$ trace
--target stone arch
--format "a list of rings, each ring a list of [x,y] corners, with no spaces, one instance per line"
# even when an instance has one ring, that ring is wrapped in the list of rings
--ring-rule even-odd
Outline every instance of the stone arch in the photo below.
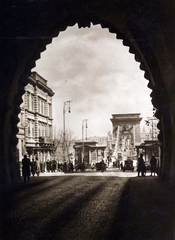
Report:
[[[156,115],[159,120],[158,126],[160,130],[159,138],[162,143],[162,165],[160,177],[166,180],[175,174],[174,169],[170,174],[170,168],[172,164],[171,160],[175,153],[173,150],[173,142],[175,141],[173,137],[174,127],[172,127],[174,113],[173,76],[173,64],[171,64],[172,56],[170,48],[173,38],[172,29],[168,29],[171,19],[171,5],[166,5],[164,1],[156,2],[150,0],[146,1],[139,0],[113,1],[102,0],[66,1],[46,0],[41,2],[35,1],[28,1],[24,4],[21,0],[15,5],[4,3],[1,16],[2,30],[2,36],[0,44],[1,52],[1,64],[2,68],[1,75],[1,96],[1,140],[0,144],[1,148],[1,159],[0,164],[3,171],[3,178],[11,182],[16,178],[18,168],[16,165],[15,152],[17,140],[16,138],[19,108],[24,91],[24,87],[27,83],[27,79],[30,74],[31,69],[35,66],[35,62],[40,58],[40,53],[46,50],[46,46],[52,42],[52,38],[58,36],[60,31],[64,31],[68,26],[72,26],[77,23],[79,27],[90,27],[91,24],[100,24],[102,28],[108,28],[110,33],[115,33],[117,38],[123,40],[123,45],[129,46],[130,53],[134,54],[136,61],[140,61],[140,68],[145,71],[145,77],[148,81],[148,87],[152,89],[152,103],[157,110]],[[171,71],[166,80],[168,70]]]

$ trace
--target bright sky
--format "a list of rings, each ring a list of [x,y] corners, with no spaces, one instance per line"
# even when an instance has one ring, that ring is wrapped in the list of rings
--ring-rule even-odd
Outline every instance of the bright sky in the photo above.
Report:
[[[63,129],[63,102],[71,100],[71,113],[65,112],[65,127],[73,132],[75,137],[81,138],[82,134],[82,123],[83,119],[88,119],[88,136],[106,136],[109,131],[112,131],[112,124],[110,120],[112,114],[133,113],[141,113],[142,118],[152,117],[152,107],[150,95],[151,91],[147,86],[148,82],[144,77],[144,72],[139,69],[139,63],[135,61],[133,54],[129,53],[129,48],[123,45],[121,40],[117,40],[115,34],[109,33],[108,29],[103,29],[98,25],[80,29],[75,25],[60,33],[58,37],[53,39],[52,44],[48,45],[46,51],[41,54],[41,59],[36,62],[36,67],[32,70],[36,72],[48,81],[48,85],[55,93],[53,100],[53,123],[57,129]]]

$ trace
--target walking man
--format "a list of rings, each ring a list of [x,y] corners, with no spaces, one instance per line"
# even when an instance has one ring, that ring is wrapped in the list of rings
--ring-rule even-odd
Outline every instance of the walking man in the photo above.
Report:
[[[145,176],[145,165],[143,157],[143,154],[140,154],[140,157],[138,159],[138,169],[137,167],[138,173],[138,178],[140,176],[140,172],[142,176]]]
[[[24,179],[24,183],[26,183],[26,177],[29,183],[30,180],[30,169],[31,163],[29,158],[27,158],[27,155],[24,155],[24,158],[22,160],[22,174]]]
[[[150,161],[151,169],[151,175],[150,175],[151,177],[153,173],[155,177],[156,170],[157,160],[155,156],[153,155],[155,154],[153,154]]]

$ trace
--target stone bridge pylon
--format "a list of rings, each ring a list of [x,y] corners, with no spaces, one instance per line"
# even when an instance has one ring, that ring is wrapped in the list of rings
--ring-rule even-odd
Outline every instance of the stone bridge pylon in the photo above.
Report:
[[[129,158],[133,160],[136,160],[137,154],[135,146],[141,143],[140,136],[140,122],[142,119],[139,113],[135,113],[131,114],[113,114],[111,120],[113,127],[113,157],[114,157],[120,161],[123,161]]]

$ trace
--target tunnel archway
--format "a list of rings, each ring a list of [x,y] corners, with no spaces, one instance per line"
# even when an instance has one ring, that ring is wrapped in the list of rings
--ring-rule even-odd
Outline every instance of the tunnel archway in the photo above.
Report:
[[[90,27],[91,23],[95,25],[100,24],[102,28],[108,28],[110,33],[115,33],[117,38],[123,40],[123,45],[129,46],[130,52],[135,55],[136,61],[140,62],[140,68],[145,71],[145,78],[149,81],[148,86],[153,90],[151,95],[153,106],[157,109],[156,116],[159,120],[158,128],[160,129],[159,139],[162,143],[161,152],[162,150],[160,178],[163,180],[168,180],[175,176],[175,172],[172,160],[175,153],[173,149],[173,144],[175,140],[173,137],[174,127],[173,123],[174,111],[174,96],[173,92],[174,88],[173,84],[174,80],[173,55],[171,47],[175,47],[172,42],[174,34],[171,28],[166,28],[169,26],[173,9],[170,5],[166,5],[163,0],[158,4],[152,1],[119,1],[114,1],[110,3],[106,0],[100,1],[79,1],[78,3],[73,0],[68,2],[55,0],[49,1],[46,0],[39,3],[35,1],[29,1],[24,4],[21,0],[15,5],[7,3],[3,5],[1,17],[2,28],[1,49],[1,116],[1,160],[0,160],[2,172],[1,176],[4,181],[9,183],[15,180],[18,176],[18,168],[16,158],[16,148],[17,140],[16,135],[18,131],[17,125],[18,121],[19,106],[22,100],[22,96],[24,92],[24,87],[27,83],[27,79],[36,62],[40,57],[40,53],[46,49],[46,46],[52,42],[52,38],[58,36],[60,31],[64,31],[68,26],[72,26],[77,23],[79,27]]]

